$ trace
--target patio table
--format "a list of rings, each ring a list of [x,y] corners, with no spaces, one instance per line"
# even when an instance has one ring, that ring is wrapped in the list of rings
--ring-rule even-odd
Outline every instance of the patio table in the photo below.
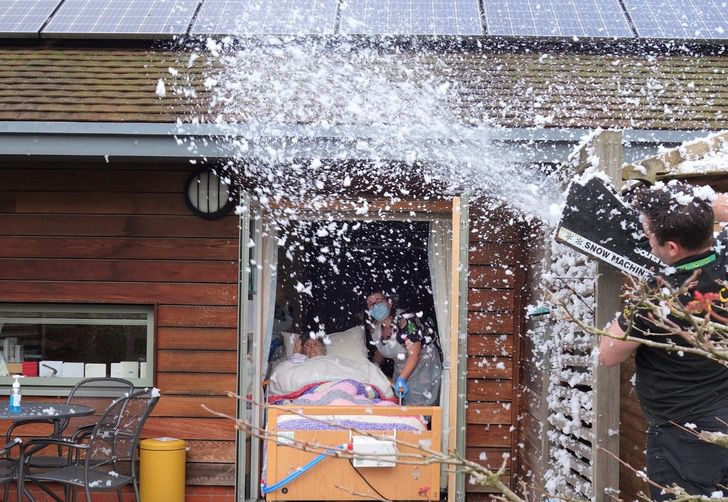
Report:
[[[33,402],[23,402],[20,411],[11,411],[7,402],[0,406],[0,420],[7,420],[15,422],[22,421],[45,421],[52,420],[54,424],[54,428],[52,436],[56,436],[60,432],[59,427],[61,421],[68,418],[91,415],[95,412],[92,407],[77,404]],[[18,501],[22,501],[23,486],[22,473],[22,455],[18,460]]]

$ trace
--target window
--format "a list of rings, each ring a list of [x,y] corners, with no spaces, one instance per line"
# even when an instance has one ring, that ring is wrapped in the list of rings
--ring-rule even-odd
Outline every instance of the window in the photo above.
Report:
[[[117,376],[131,380],[138,386],[147,386],[152,384],[154,312],[152,307],[139,306],[27,304],[0,304],[0,384],[11,382],[10,374],[22,373],[25,377],[22,382],[25,392],[29,386],[60,388],[72,386],[82,378],[94,376]]]

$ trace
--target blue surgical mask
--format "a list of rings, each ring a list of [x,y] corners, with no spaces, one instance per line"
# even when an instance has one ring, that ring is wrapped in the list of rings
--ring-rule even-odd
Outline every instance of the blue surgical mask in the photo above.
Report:
[[[377,304],[370,308],[368,312],[371,317],[378,321],[384,320],[389,314],[389,309],[388,305],[384,302]]]

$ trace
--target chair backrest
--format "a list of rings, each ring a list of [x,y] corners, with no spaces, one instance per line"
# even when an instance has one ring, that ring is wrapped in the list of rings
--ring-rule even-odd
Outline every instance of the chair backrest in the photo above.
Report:
[[[131,395],[134,391],[134,385],[129,381],[121,378],[107,377],[98,377],[96,378],[88,378],[81,381],[72,389],[67,399],[67,404],[73,404],[89,406],[97,411],[97,415],[101,413],[114,401],[121,397]],[[71,436],[78,428],[96,423],[96,416],[75,417],[62,424],[63,436]]]
[[[136,449],[142,429],[146,420],[159,399],[159,391],[155,389],[145,389],[120,398],[115,401],[110,405],[99,419],[90,436],[86,458],[87,467],[92,468],[104,465],[110,465],[115,466],[117,462],[132,462],[132,471]]]

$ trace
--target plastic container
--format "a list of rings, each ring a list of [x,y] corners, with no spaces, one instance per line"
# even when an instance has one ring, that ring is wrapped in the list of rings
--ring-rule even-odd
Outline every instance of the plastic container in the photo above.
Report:
[[[14,381],[12,385],[11,393],[9,397],[9,404],[8,409],[12,412],[21,412],[21,402],[22,398],[19,380],[21,377],[21,375],[13,375]]]
[[[140,442],[140,494],[141,502],[185,502],[185,475],[186,445],[185,441],[174,438],[163,437],[152,439],[145,439]]]

